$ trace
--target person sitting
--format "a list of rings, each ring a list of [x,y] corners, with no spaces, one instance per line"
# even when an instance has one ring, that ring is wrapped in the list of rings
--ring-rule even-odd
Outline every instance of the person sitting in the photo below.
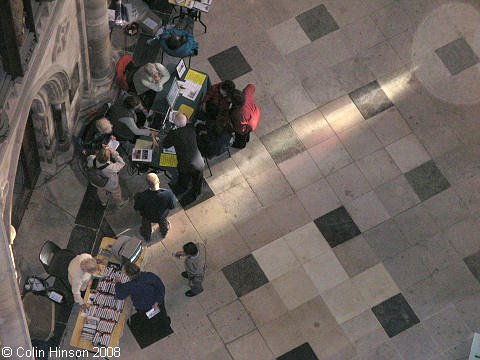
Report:
[[[199,46],[195,40],[192,34],[185,31],[173,28],[171,29],[165,29],[163,33],[159,36],[160,43],[160,47],[164,52],[173,57],[183,58],[197,55]]]
[[[255,131],[260,120],[260,110],[254,101],[255,86],[252,84],[248,84],[243,91],[234,90],[231,97],[232,102],[232,106],[230,110],[230,121],[235,133],[235,140],[231,147],[242,149],[245,148],[246,144],[249,140],[250,134],[251,131]]]
[[[160,63],[147,63],[136,70],[133,76],[133,83],[134,89],[137,95],[141,95],[145,93],[150,90],[155,92],[159,92],[163,90],[163,85],[169,80],[170,74],[168,70]]]
[[[84,300],[81,295],[81,292],[86,290],[88,284],[90,280],[92,275],[96,272],[97,268],[97,261],[89,254],[85,253],[75,256],[70,262],[68,266],[68,279],[71,286],[75,302],[81,305],[82,309],[85,309],[86,307]]]
[[[201,192],[203,183],[203,169],[205,164],[197,145],[196,132],[195,127],[190,122],[187,126],[187,117],[178,111],[173,121],[177,128],[169,132],[164,140],[163,144],[164,148],[175,147],[178,163],[177,168],[179,175],[177,183],[174,185],[170,184],[173,191],[177,194],[185,192],[189,187],[190,182],[192,182],[192,196],[196,199]]]
[[[207,122],[206,125],[200,123],[196,126],[198,147],[202,155],[207,158],[211,158],[223,154],[229,148],[233,130],[226,120],[223,122],[218,120],[214,122],[212,121]]]
[[[116,138],[113,134],[113,125],[107,118],[103,117],[88,124],[81,142],[83,147],[82,152],[85,155],[94,153],[101,148],[105,146],[112,140],[116,140]]]
[[[137,124],[139,122],[137,110],[144,121],[144,115],[146,111],[137,97],[129,95],[122,100],[124,101],[117,101],[112,107],[110,111],[109,116],[115,125],[115,129],[118,127],[119,123],[124,125],[135,136],[150,136],[152,132],[148,129],[139,128]]]
[[[233,81],[229,80],[224,81],[211,86],[208,90],[203,100],[202,109],[207,119],[216,119],[218,115],[228,118],[228,111],[230,107],[231,101],[231,95],[235,89],[235,85]]]

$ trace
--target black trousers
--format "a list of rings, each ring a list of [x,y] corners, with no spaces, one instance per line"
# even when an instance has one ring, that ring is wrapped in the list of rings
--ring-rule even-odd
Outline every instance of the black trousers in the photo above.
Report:
[[[195,197],[200,195],[202,189],[203,179],[203,171],[193,170],[187,172],[179,171],[179,176],[178,180],[177,185],[180,191],[185,191],[189,189],[190,182],[192,184],[192,190]]]
[[[243,135],[235,132],[235,139],[233,144],[232,145],[233,148],[237,148],[241,149],[245,148],[247,143],[249,142],[250,136],[250,132],[247,133]]]
[[[140,229],[140,233],[147,243],[151,241],[152,228],[152,224],[156,223],[143,216],[142,217],[142,223]],[[165,237],[168,231],[168,222],[166,218],[163,218],[157,222],[159,226],[161,235]]]

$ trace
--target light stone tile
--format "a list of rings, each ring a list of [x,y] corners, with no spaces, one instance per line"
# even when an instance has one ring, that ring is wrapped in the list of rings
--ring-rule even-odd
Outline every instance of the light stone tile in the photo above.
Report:
[[[309,44],[310,40],[302,29],[294,17],[267,30],[267,32],[271,39],[282,55],[286,55],[291,52]]]
[[[339,207],[341,204],[337,196],[325,179],[322,179],[317,182],[308,186],[305,188],[297,192],[297,196],[308,213],[313,220]]]
[[[362,235],[360,235],[335,247],[333,250],[342,265],[350,277],[352,277],[370,268],[375,265],[380,261],[375,254]]]
[[[330,125],[334,131],[338,133],[347,129],[364,121],[363,117],[355,105],[352,101],[349,96],[343,96],[323,106],[319,109],[322,113],[327,121]]]
[[[414,206],[420,202],[420,200],[409,184],[405,177],[402,175],[395,179],[384,184],[375,189],[375,192],[391,216],[394,216]]]
[[[239,298],[255,323],[257,327],[259,327],[276,319],[286,313],[287,309],[282,300],[271,283],[268,283]]]
[[[355,21],[368,15],[370,10],[365,4],[365,0],[326,0],[325,4],[327,8],[334,18],[340,27],[351,23]]]
[[[374,152],[382,147],[382,145],[374,133],[365,122],[361,122],[361,123],[350,128],[344,131],[337,133],[338,136],[341,141],[350,155],[354,160],[358,160]]]
[[[282,93],[277,95],[273,98],[275,102],[288,122],[292,121],[299,117],[308,113],[312,111],[316,108],[315,104],[302,86],[292,86]]]
[[[343,90],[347,93],[349,93],[375,80],[375,76],[371,72],[365,63],[359,57],[354,57],[332,66],[326,71],[332,72],[338,80],[341,85]]]
[[[233,360],[233,359],[228,351],[225,347],[221,347],[211,352],[206,356],[205,360]]]
[[[277,224],[283,235],[284,235],[310,222],[310,219],[307,212],[306,212],[296,194],[286,196],[266,209],[269,214],[271,219]]]
[[[288,195],[293,193],[292,189],[281,172],[277,168],[273,168],[266,171],[259,173],[255,176],[247,178],[247,180],[253,191],[263,206],[268,206]]]
[[[353,279],[348,279],[335,287],[327,291],[321,295],[323,299],[329,308],[339,324],[341,324],[360,314],[369,308],[367,303],[363,297],[360,291],[352,280]]]
[[[365,157],[357,162],[357,164],[360,169],[365,176],[370,185],[374,188],[391,180],[395,178],[402,173],[400,171],[390,156],[385,150],[382,149],[372,154]]]
[[[266,344],[264,340],[258,331],[258,329],[242,337],[227,345],[228,350],[229,350],[235,360],[274,360],[274,356]]]
[[[378,198],[374,191],[372,191],[363,195],[346,205],[347,210],[358,227],[363,232],[391,218],[387,211]]]
[[[268,279],[271,281],[288,272],[298,267],[300,264],[294,254],[289,247],[284,239],[280,238],[256,250],[252,253]]]
[[[406,14],[401,5],[397,4],[393,4],[393,5],[380,9],[371,15],[372,18],[378,28],[381,32],[386,38],[390,38],[394,36],[407,30],[413,26],[412,22],[408,15]]]
[[[403,173],[407,172],[424,163],[431,159],[430,157],[418,140],[414,134],[411,134],[387,146],[386,149],[394,160],[397,165]]]
[[[401,68],[405,63],[398,55],[389,43],[383,42],[363,51],[359,55],[365,63],[366,63],[370,70],[377,78],[395,71]]]
[[[378,114],[373,117],[368,119],[367,122],[376,134],[378,138],[384,145],[388,145],[405,136],[409,134],[411,131],[408,125],[403,119],[401,115],[395,107],[391,107],[385,111]]]
[[[204,291],[195,297],[200,303],[207,314],[211,313],[221,307],[233,302],[237,297],[233,289],[221,271],[217,272],[213,272],[210,268],[206,273],[203,283]]]
[[[371,308],[377,305],[395,295],[400,293],[400,290],[382,263],[380,263],[352,278],[353,281],[356,285],[369,307]]]
[[[461,142],[453,130],[446,126],[440,126],[438,127],[420,128],[416,130],[416,134],[421,142],[425,147],[429,154],[434,158],[439,156],[447,152],[456,148],[461,145]]]
[[[432,197],[424,202],[424,204],[428,211],[439,225],[442,228],[447,228],[452,225],[465,219],[468,217],[468,209],[462,200],[457,196],[452,188],[450,188]]]
[[[319,180],[322,176],[320,170],[315,163],[308,152],[305,151],[279,164],[279,168],[282,172],[294,191],[297,191]]]
[[[244,180],[239,184],[223,192],[217,196],[224,208],[227,215],[232,222],[238,222],[247,219],[253,213],[257,212],[262,206],[247,182]]]
[[[339,198],[343,203],[347,203],[371,190],[370,186],[356,164],[352,164],[343,168],[327,177],[327,180]]]
[[[230,342],[251,331],[255,328],[255,326],[240,301],[235,301],[227,305],[210,314],[209,317],[223,341],[226,343]]]
[[[318,291],[311,279],[302,267],[297,267],[297,268],[279,277],[272,281],[272,285],[289,311],[312,299],[318,295]]]
[[[413,245],[419,242],[424,241],[435,234],[440,231],[440,228],[429,212],[424,204],[421,203],[397,215],[394,220],[398,227],[405,236],[411,245]]]
[[[381,42],[385,41],[384,35],[380,32],[375,23],[370,16],[366,16],[355,21],[349,24],[343,28],[347,38],[357,53],[358,52],[367,49]]]
[[[171,252],[178,251],[184,243],[191,241],[194,242],[200,242],[202,241],[199,234],[195,228],[187,215],[185,211],[180,211],[173,215],[168,218],[171,224],[171,227],[165,239],[163,239],[161,243],[165,246],[168,251]]]
[[[352,343],[356,343],[361,339],[365,337],[379,329],[382,329],[382,327],[378,320],[370,309],[368,309],[360,314],[345,322],[341,326],[345,333]]]
[[[231,222],[222,205],[218,198],[214,197],[186,211],[186,213],[191,222],[200,235],[202,239],[214,238],[227,233],[231,228]]]
[[[258,328],[260,333],[265,340],[267,344],[274,354],[274,355],[278,357],[291,350],[299,346],[305,342],[303,335],[298,329],[291,327],[294,320],[290,314],[290,312],[288,312],[276,319]]]
[[[315,70],[313,74],[306,75],[302,75],[300,70],[301,77],[303,86],[317,106],[322,106],[340,97],[345,96],[347,92],[337,75],[328,67],[320,68],[317,66],[309,66],[307,67],[310,71]],[[317,52],[314,56],[318,56]],[[304,67],[307,65],[301,65]]]
[[[324,253],[331,251],[331,248],[321,233],[313,222],[311,222],[284,236],[283,238],[295,255],[301,264],[303,264]]]
[[[275,163],[261,141],[255,136],[251,136],[250,142],[249,142],[247,147],[232,154],[232,158],[242,175],[247,178],[257,175],[265,171],[276,167]]]
[[[350,156],[341,143],[337,136],[334,136],[329,139],[307,150],[321,171],[324,176],[326,176],[343,167],[349,164],[353,161]]]
[[[333,131],[319,110],[315,110],[294,120],[290,124],[297,136],[307,149],[312,147],[326,140],[335,135]]]
[[[325,252],[302,265],[304,266],[306,272],[320,293],[323,293],[333,288],[344,281],[348,279],[348,275],[336,257],[332,250]]]
[[[227,233],[215,238],[210,238],[205,240],[208,255],[207,260],[207,265],[212,269],[219,270],[232,263],[246,256],[250,253],[250,249],[242,238],[237,229],[232,226]],[[186,242],[182,242],[183,245]]]
[[[287,124],[287,122],[284,117],[280,110],[271,97],[263,97],[265,98],[256,99],[256,104],[261,110],[261,119],[255,132],[258,138]]]
[[[210,165],[212,170],[212,176],[205,178],[209,186],[215,194],[219,194],[239,184],[244,180],[243,176],[235,163],[231,158],[228,158]]]
[[[463,258],[473,254],[480,250],[480,242],[478,242],[478,236],[476,235],[480,233],[480,225],[476,218],[468,218],[444,230],[444,236],[454,248],[459,255]]]

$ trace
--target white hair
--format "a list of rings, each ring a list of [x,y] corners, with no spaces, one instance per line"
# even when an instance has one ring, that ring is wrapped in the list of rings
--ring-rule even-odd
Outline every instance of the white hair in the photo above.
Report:
[[[96,122],[96,127],[99,132],[103,134],[109,134],[112,132],[113,126],[110,121],[107,118],[103,117],[105,118],[98,119]]]
[[[178,127],[180,128],[186,126],[188,120],[185,114],[181,113],[182,112],[177,112],[174,119],[174,124]]]
[[[154,63],[148,63],[144,65],[144,69],[147,74],[151,76],[155,75],[153,74],[158,74],[158,70]]]

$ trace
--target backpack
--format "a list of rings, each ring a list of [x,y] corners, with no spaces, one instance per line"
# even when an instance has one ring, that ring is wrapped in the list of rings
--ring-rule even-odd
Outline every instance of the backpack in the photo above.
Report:
[[[87,178],[92,185],[102,188],[106,185],[109,179],[106,175],[103,174],[101,170],[105,168],[109,165],[108,163],[98,168],[96,166],[96,159],[94,159],[93,162],[93,167],[87,169]]]

